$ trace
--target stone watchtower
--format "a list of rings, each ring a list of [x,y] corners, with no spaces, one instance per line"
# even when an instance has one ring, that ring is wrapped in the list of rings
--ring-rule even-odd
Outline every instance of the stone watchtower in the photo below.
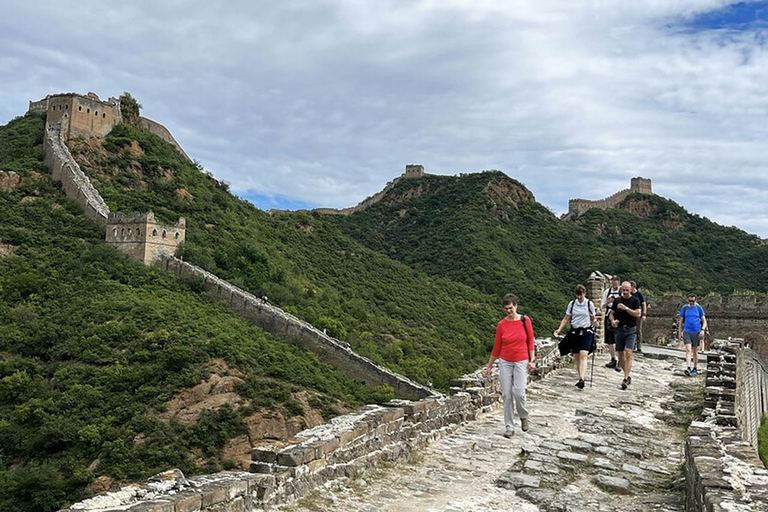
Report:
[[[630,193],[636,193],[652,195],[652,180],[650,179],[639,177],[632,177],[630,184]]]
[[[119,99],[110,97],[108,101],[103,101],[94,93],[90,92],[86,95],[72,93],[48,95],[40,101],[29,101],[29,111],[46,113],[46,123],[60,123],[62,128],[62,137],[66,141],[73,137],[102,137],[106,135],[118,124],[122,121],[122,117]]]
[[[419,178],[424,176],[424,166],[422,165],[410,164],[405,166],[405,172],[403,176],[405,178]]]
[[[185,239],[185,218],[180,218],[175,225],[163,225],[156,221],[153,212],[128,214],[116,213],[110,213],[107,220],[106,233],[106,241],[135,260],[140,261],[147,265],[151,264],[162,256],[173,256],[179,246]]]

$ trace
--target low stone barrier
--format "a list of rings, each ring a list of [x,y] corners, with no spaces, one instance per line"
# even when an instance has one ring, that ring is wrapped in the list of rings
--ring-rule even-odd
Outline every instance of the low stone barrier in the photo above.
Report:
[[[83,510],[104,512],[121,510],[136,512],[248,512],[292,501],[321,486],[355,477],[383,462],[407,461],[418,448],[439,437],[452,433],[462,424],[499,405],[500,387],[496,374],[491,381],[485,380],[483,368],[452,381],[452,396],[436,395],[416,401],[394,400],[382,405],[369,405],[353,413],[337,417],[325,424],[300,432],[288,444],[254,446],[250,473],[229,471],[186,479],[176,470],[157,475],[145,484],[132,486],[75,504],[68,511]],[[561,365],[555,343],[539,343],[539,359],[545,363],[531,378],[540,378]]]
[[[708,511],[768,511],[768,472],[757,454],[756,447],[744,440],[745,436],[741,428],[749,428],[748,424],[740,426],[737,411],[741,406],[737,398],[740,392],[751,393],[757,390],[740,389],[744,350],[738,343],[717,341],[711,353],[707,355],[707,372],[702,417],[690,424],[685,443],[686,489],[686,512]]]

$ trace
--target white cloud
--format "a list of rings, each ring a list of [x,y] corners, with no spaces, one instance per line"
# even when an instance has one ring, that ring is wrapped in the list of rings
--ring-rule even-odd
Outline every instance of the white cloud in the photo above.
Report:
[[[144,106],[144,114],[167,125],[189,154],[238,191],[248,190],[324,206],[349,206],[378,191],[409,163],[425,163],[428,172],[448,174],[498,168],[525,183],[542,203],[562,213],[571,197],[600,198],[628,185],[631,175],[652,177],[656,191],[722,224],[734,224],[768,238],[765,170],[768,159],[762,145],[768,133],[768,72],[765,34],[758,31],[692,30],[682,24],[698,15],[735,3],[722,0],[568,1],[421,0],[416,2],[340,0],[229,2],[225,5],[201,1],[131,2],[113,6],[91,0],[58,3],[10,0],[0,21],[2,120],[23,113],[27,100],[62,91],[95,92],[105,97],[131,91]]]

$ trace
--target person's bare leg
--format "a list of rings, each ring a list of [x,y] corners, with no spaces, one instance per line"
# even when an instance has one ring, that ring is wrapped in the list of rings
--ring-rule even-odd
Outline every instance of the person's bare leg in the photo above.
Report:
[[[588,351],[584,350],[581,350],[578,355],[578,364],[577,366],[579,378],[583,381],[585,379],[588,357]]]
[[[632,350],[627,348],[624,352],[624,359],[622,367],[624,371],[624,377],[625,379],[629,378],[632,366],[633,352]]]

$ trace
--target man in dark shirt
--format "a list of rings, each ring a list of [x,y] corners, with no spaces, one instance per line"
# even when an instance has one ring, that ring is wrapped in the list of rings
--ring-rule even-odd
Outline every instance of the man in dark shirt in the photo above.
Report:
[[[635,281],[629,281],[631,286],[632,296],[639,299],[641,306],[641,316],[638,320],[637,325],[637,335],[636,352],[641,352],[641,347],[643,340],[643,325],[647,318],[647,303],[645,297],[639,290]]]
[[[636,325],[638,320],[642,315],[642,307],[639,300],[632,295],[632,289],[630,283],[626,281],[621,284],[621,297],[613,302],[609,315],[610,320],[615,330],[614,335],[619,360],[624,373],[624,378],[621,385],[621,389],[625,390],[631,382],[630,376],[633,352],[635,348],[637,329]]]

